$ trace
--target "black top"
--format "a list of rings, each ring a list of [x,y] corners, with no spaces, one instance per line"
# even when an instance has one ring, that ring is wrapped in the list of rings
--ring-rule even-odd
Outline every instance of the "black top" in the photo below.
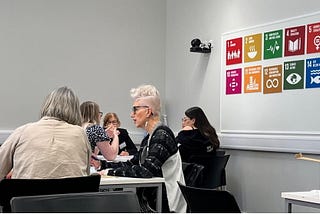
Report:
[[[108,171],[108,175],[118,176],[133,177],[147,178],[156,177],[163,177],[162,170],[162,165],[172,156],[178,151],[177,143],[175,141],[174,134],[168,127],[164,126],[160,126],[155,129],[150,139],[149,146],[148,145],[149,134],[142,140],[140,148],[138,153],[136,153],[132,159],[126,162],[118,162],[118,163],[103,161],[101,163],[101,169],[110,168],[114,168]],[[162,195],[162,212],[169,212],[166,190],[166,188],[163,184]],[[150,204],[155,197],[155,192],[153,188],[143,188],[144,194],[149,202]]]
[[[130,137],[127,130],[122,128],[117,128],[117,130],[121,133],[118,135],[119,139],[119,155],[122,151],[126,151],[130,154],[128,155],[133,155],[137,153],[137,149],[134,143]]]
[[[159,177],[163,177],[161,168],[164,162],[168,159],[178,151],[177,143],[175,141],[174,136],[172,132],[168,127],[164,126],[158,126],[153,133],[150,139],[149,146],[148,145],[149,134],[142,140],[139,152],[135,154],[133,158],[129,161],[116,163],[112,162],[108,162],[102,161],[102,169],[107,168],[113,168],[113,171],[109,170],[109,174],[115,173],[117,176],[134,177],[144,178]]]
[[[206,136],[204,136],[200,133],[199,129],[195,129],[191,130],[183,130],[179,132],[176,138],[177,143],[180,144],[179,147],[179,151],[183,162],[190,162],[189,159],[192,155],[208,155],[212,154],[213,155],[215,154],[215,150],[213,145]]]

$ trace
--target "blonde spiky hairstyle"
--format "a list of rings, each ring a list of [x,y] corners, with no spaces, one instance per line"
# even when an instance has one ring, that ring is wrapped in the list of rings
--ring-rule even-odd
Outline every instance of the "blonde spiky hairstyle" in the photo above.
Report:
[[[145,105],[149,106],[154,116],[160,116],[161,108],[160,94],[156,87],[152,85],[141,85],[136,88],[132,88],[130,91],[131,97],[136,100],[142,101],[144,105]]]

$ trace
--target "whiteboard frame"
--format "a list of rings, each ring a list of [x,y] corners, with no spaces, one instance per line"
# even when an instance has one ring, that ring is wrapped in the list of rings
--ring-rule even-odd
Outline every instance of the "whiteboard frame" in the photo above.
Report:
[[[221,69],[220,100],[220,130],[219,137],[221,140],[221,147],[228,149],[250,150],[280,152],[300,152],[312,154],[320,154],[320,131],[293,131],[273,130],[269,131],[259,130],[225,129],[222,124],[223,102],[223,96],[234,96],[232,95],[225,95],[225,82],[224,80],[227,67],[225,64],[225,46],[226,36],[234,35],[243,32],[249,32],[245,35],[250,35],[254,30],[268,26],[284,24],[295,20],[304,19],[311,17],[319,16],[319,23],[320,21],[320,12],[315,12],[304,15],[281,20],[264,24],[258,25],[229,32],[223,33],[221,37]],[[240,63],[234,66],[243,67],[251,66],[251,62],[244,66],[242,61],[242,66]],[[307,58],[314,58],[311,53]],[[281,29],[288,28],[292,26],[286,26]],[[241,96],[245,96],[247,95],[242,92]],[[296,26],[303,25],[298,23]],[[261,94],[262,97],[267,95]],[[302,90],[310,90],[305,88]],[[262,55],[262,61],[263,59],[263,53]],[[305,50],[305,55],[307,54]],[[319,128],[320,130],[320,123]]]

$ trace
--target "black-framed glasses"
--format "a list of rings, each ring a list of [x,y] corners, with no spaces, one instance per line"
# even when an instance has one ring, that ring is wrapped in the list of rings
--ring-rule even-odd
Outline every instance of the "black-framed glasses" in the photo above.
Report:
[[[142,108],[149,108],[149,106],[133,106],[132,109],[133,114],[136,114],[136,111]]]
[[[120,122],[117,120],[111,120],[113,121],[108,121],[107,124],[118,124]]]

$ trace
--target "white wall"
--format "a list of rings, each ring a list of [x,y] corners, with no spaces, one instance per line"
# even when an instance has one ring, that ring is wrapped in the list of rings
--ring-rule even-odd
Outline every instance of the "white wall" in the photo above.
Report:
[[[156,85],[162,94],[165,95],[165,81],[164,77],[165,61],[166,2],[153,0],[31,0],[0,0],[0,75],[0,130],[11,130],[24,123],[38,120],[41,105],[46,95],[55,88],[66,85],[72,88],[77,94],[81,101],[91,100],[96,101],[104,112],[111,111],[118,113],[123,126],[132,131],[137,131],[130,118],[130,111],[132,103],[129,90],[143,83],[150,83]]]
[[[258,25],[264,24],[319,11],[320,7],[320,2],[315,0],[301,1],[277,0],[263,1],[243,0],[239,1],[233,0],[218,1],[204,0],[195,1],[193,0],[169,0],[167,3],[167,19],[166,72],[166,99],[170,106],[166,109],[170,124],[175,129],[180,128],[180,123],[185,109],[193,105],[201,105],[204,109],[213,123],[219,130],[220,118],[220,93],[221,49],[221,37],[223,33],[234,31]],[[198,38],[202,40],[213,40],[213,45],[212,53],[209,55],[189,52],[190,43],[193,38]]]
[[[166,94],[167,104],[166,109],[170,126],[176,130],[180,130],[181,118],[188,107],[198,105],[204,109],[211,122],[220,133],[220,105],[221,37],[223,33],[237,30],[319,11],[320,7],[320,2],[315,0],[302,1],[296,0],[275,0],[265,1],[243,0],[239,1],[233,0],[214,1],[208,0],[168,0],[167,5],[166,85]],[[252,149],[264,149],[272,151],[281,145],[283,141],[282,137],[264,136],[233,136],[232,138],[220,135],[223,146],[228,148],[227,152],[231,155],[227,168],[227,187],[236,197],[243,212],[284,212],[284,200],[280,198],[281,191],[303,191],[320,188],[320,168],[318,163],[295,160],[293,153],[286,153],[259,151],[253,151]],[[212,54],[208,55],[189,52],[190,41],[196,37],[202,40],[213,40]],[[311,143],[304,139],[291,138],[291,143],[302,143],[297,151],[304,148],[303,142],[309,143],[306,147]],[[293,211],[310,212],[320,212],[317,210],[294,206]],[[319,155],[319,140],[313,139],[311,148],[317,147]],[[247,142],[259,144],[261,148],[241,146],[249,143]],[[290,137],[285,138],[285,144],[290,144]],[[305,148],[309,153],[316,152],[311,149]],[[273,144],[275,148],[263,148]],[[242,150],[233,150],[237,146]]]
[[[320,1],[314,0],[303,1],[279,0],[260,1],[248,0],[223,0],[217,1],[207,0],[78,0],[0,0],[0,75],[0,140],[7,136],[7,130],[11,130],[24,123],[37,120],[40,107],[45,95],[54,88],[64,85],[72,87],[79,96],[82,101],[90,99],[99,102],[103,111],[114,111],[118,112],[124,126],[132,132],[136,132],[129,117],[131,102],[129,95],[129,89],[143,83],[156,84],[165,99],[165,111],[168,116],[169,125],[177,132],[180,128],[181,118],[186,108],[196,105],[203,107],[213,125],[220,131],[220,49],[220,42],[222,33],[318,11],[320,7]],[[295,160],[293,153],[281,153],[230,149],[226,151],[231,155],[227,168],[227,187],[236,197],[243,212],[284,212],[284,202],[280,197],[281,191],[292,191],[320,189],[320,169],[317,163]],[[195,37],[213,41],[212,53],[208,55],[189,52],[190,42]],[[294,211],[310,212],[319,210],[294,207]]]

